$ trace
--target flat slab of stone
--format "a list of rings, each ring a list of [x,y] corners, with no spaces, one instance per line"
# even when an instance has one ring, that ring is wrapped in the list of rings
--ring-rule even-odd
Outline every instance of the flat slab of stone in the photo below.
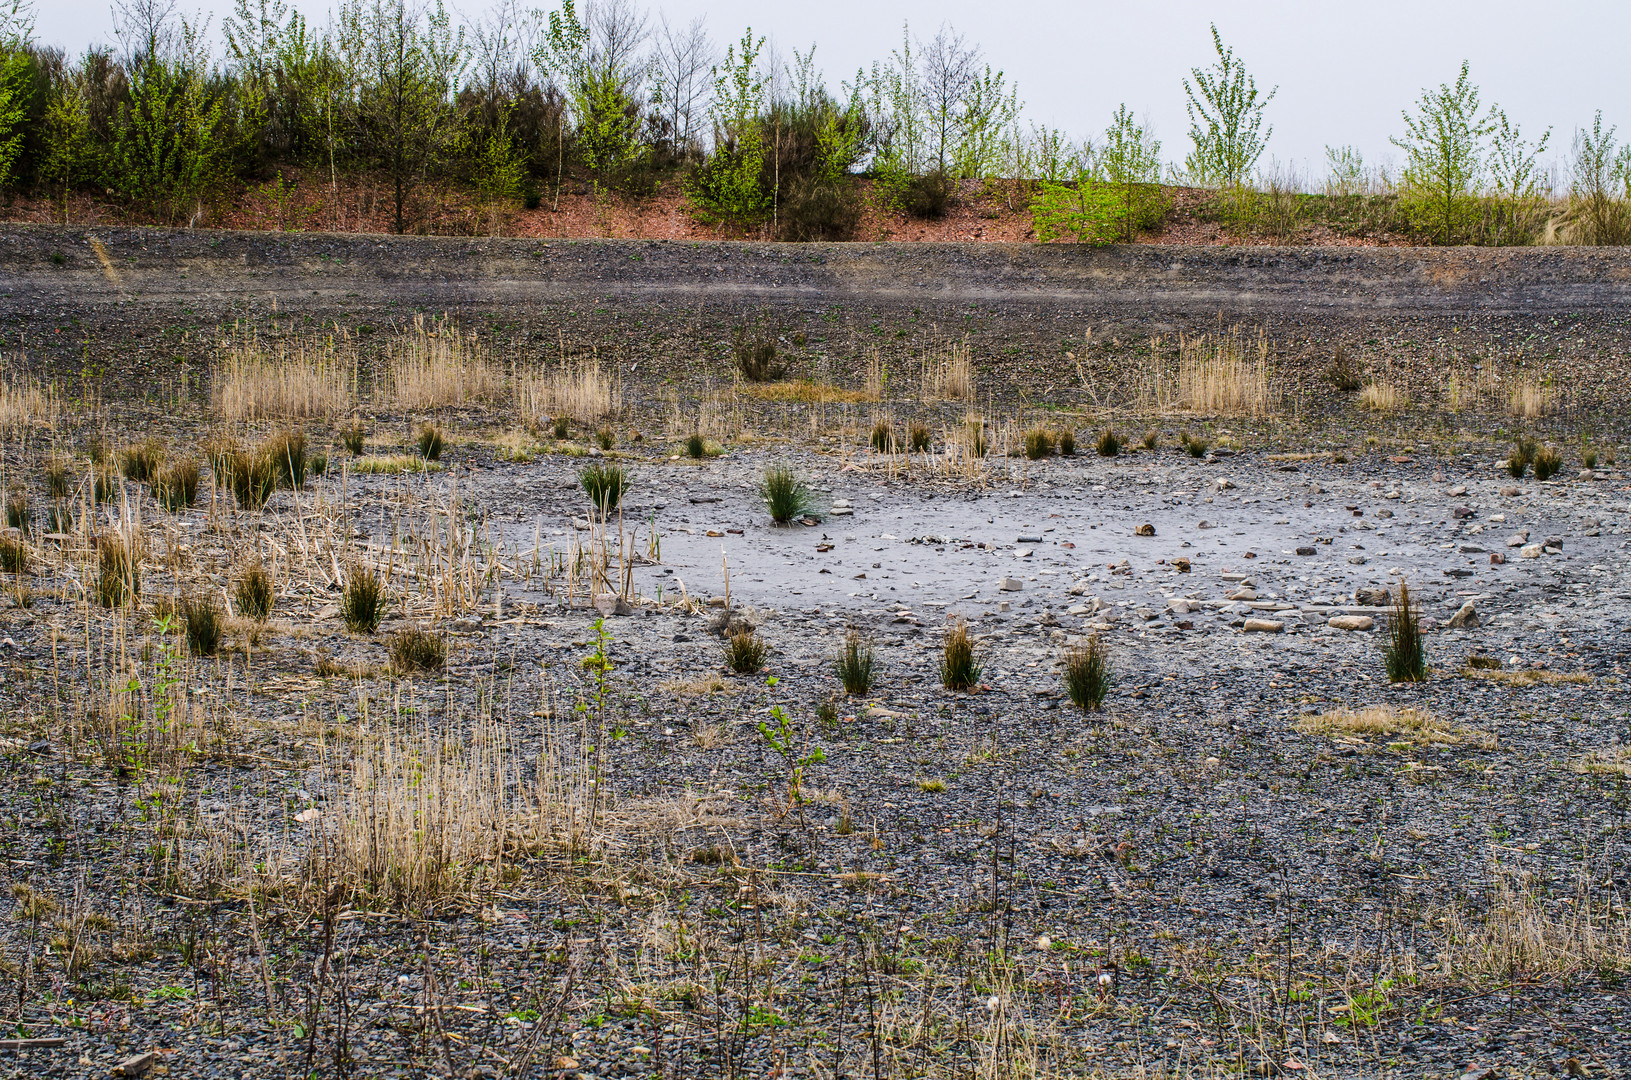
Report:
[[[1335,629],[1346,631],[1364,631],[1374,629],[1375,621],[1370,615],[1337,615],[1327,620],[1327,625]]]
[[[1245,620],[1243,631],[1249,633],[1259,632],[1264,633],[1281,633],[1284,628],[1284,623],[1280,621],[1256,618]]]

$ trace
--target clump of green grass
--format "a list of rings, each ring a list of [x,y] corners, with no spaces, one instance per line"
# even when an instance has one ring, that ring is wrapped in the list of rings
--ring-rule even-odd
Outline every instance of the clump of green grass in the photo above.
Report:
[[[579,475],[580,484],[587,495],[595,511],[605,517],[616,510],[629,485],[627,476],[621,465],[594,463],[583,469]]]
[[[353,418],[349,423],[340,427],[338,432],[341,443],[345,450],[354,457],[363,455],[367,433],[360,418]]]
[[[1185,432],[1181,437],[1183,447],[1192,458],[1198,459],[1204,457],[1208,450],[1210,444],[1205,438]]]
[[[104,462],[100,464],[93,464],[92,485],[92,492],[93,500],[97,503],[109,502],[113,497],[116,485],[115,474],[110,465]]]
[[[1519,451],[1514,451],[1508,458],[1506,462],[1506,470],[1513,479],[1521,479],[1527,472],[1529,462]]]
[[[1470,669],[1480,671],[1487,670],[1499,670],[1503,667],[1502,663],[1498,658],[1475,654],[1467,656],[1466,666]]]
[[[1144,450],[1153,451],[1158,448],[1159,440],[1159,433],[1153,428],[1145,431],[1141,441],[1141,445]]]
[[[124,538],[116,533],[104,533],[97,541],[98,570],[96,592],[101,605],[108,608],[122,607],[134,603],[140,595],[140,567],[138,554]]]
[[[610,451],[614,448],[616,440],[614,431],[608,426],[603,426],[595,434],[596,443],[603,452]]]
[[[1063,676],[1066,690],[1072,702],[1085,711],[1098,711],[1102,706],[1103,700],[1114,683],[1114,674],[1109,662],[1106,650],[1099,635],[1094,634],[1084,646],[1076,646],[1066,652]]]
[[[706,442],[700,433],[693,433],[686,439],[685,450],[687,456],[695,460],[700,460],[707,456],[708,448]]]
[[[53,455],[44,465],[44,476],[48,498],[63,499],[68,497],[72,489],[71,463],[62,456]]]
[[[1584,468],[1589,469],[1596,469],[1599,458],[1598,452],[1594,449],[1587,449],[1582,452],[1582,463]]]
[[[418,434],[417,441],[421,457],[426,461],[439,461],[445,447],[445,435],[436,425],[428,423],[421,427]]]
[[[847,693],[854,695],[864,695],[869,692],[874,680],[875,656],[873,648],[854,630],[847,635],[844,647],[834,659],[834,672]]]
[[[570,427],[569,418],[563,415],[554,418],[552,428],[555,439],[560,440],[564,440],[569,437]]]
[[[367,455],[354,460],[351,468],[354,473],[366,475],[387,475],[408,472],[426,473],[440,471],[442,467],[441,463],[406,454]]]
[[[1099,455],[1105,457],[1117,456],[1121,451],[1123,443],[1119,434],[1113,429],[1105,429],[1099,436],[1096,443],[1096,448]]]
[[[188,458],[168,463],[162,468],[152,484],[152,495],[166,511],[174,512],[195,505],[200,477],[200,465],[195,459]]]
[[[16,575],[26,572],[28,564],[28,552],[25,544],[21,539],[9,536],[0,536],[0,572]]]
[[[182,603],[178,613],[181,617],[190,655],[208,657],[217,655],[223,635],[223,618],[219,605],[212,596],[206,594],[199,597],[189,598]]]
[[[1390,682],[1423,681],[1427,674],[1427,661],[1425,647],[1420,628],[1418,613],[1412,603],[1408,585],[1402,581],[1391,613],[1384,655],[1385,668]]]
[[[1562,465],[1562,456],[1554,447],[1546,446],[1536,450],[1533,456],[1533,464],[1536,480],[1541,481],[1547,481],[1560,470]]]
[[[931,446],[931,439],[930,432],[927,426],[920,422],[912,422],[909,428],[908,441],[910,449],[914,452],[925,453],[929,451]]]
[[[227,483],[240,509],[261,510],[276,490],[277,467],[272,455],[265,446],[254,450],[238,450],[233,454],[227,470]]]
[[[1054,444],[1053,436],[1047,429],[1038,427],[1030,429],[1024,434],[1023,441],[1024,452],[1027,459],[1032,460],[1039,460],[1047,457],[1053,452]]]
[[[791,467],[785,464],[777,464],[766,467],[760,487],[760,495],[775,524],[786,524],[811,512],[813,498],[806,484]]]
[[[1061,456],[1069,457],[1074,455],[1076,447],[1075,440],[1075,432],[1067,428],[1060,431],[1058,435],[1058,451]]]
[[[270,615],[276,602],[272,579],[261,560],[257,559],[246,568],[235,584],[234,600],[240,614],[258,622],[264,622]]]
[[[32,518],[31,504],[27,492],[19,490],[9,494],[6,499],[4,509],[6,525],[24,532],[28,532]]]
[[[142,442],[128,447],[122,452],[120,461],[122,474],[128,479],[140,483],[149,481],[156,475],[164,457],[164,444],[155,438],[148,438]]]
[[[388,643],[388,651],[393,669],[403,675],[440,669],[445,663],[447,652],[446,640],[443,636],[414,626],[402,629],[392,634]]]
[[[741,674],[751,674],[762,670],[769,648],[753,631],[744,629],[729,636],[726,641],[725,656],[726,662],[731,671]]]
[[[972,638],[965,620],[959,618],[946,634],[940,666],[940,673],[943,686],[951,690],[966,690],[977,684],[981,668],[974,655]]]
[[[304,487],[308,472],[307,443],[304,432],[299,429],[286,429],[275,434],[266,444],[264,450],[272,464],[274,472],[274,482],[277,487],[298,490]]]
[[[1532,463],[1539,446],[1538,441],[1532,436],[1523,435],[1517,438],[1515,446],[1516,453],[1527,463]]]
[[[354,564],[349,571],[342,595],[340,607],[343,621],[349,632],[371,634],[376,632],[388,608],[388,600],[383,579],[370,567]]]
[[[311,474],[320,477],[326,475],[328,466],[328,450],[319,450],[312,453],[309,458],[309,465]]]
[[[899,448],[890,421],[885,418],[880,418],[875,423],[870,436],[870,445],[877,453],[893,453]]]

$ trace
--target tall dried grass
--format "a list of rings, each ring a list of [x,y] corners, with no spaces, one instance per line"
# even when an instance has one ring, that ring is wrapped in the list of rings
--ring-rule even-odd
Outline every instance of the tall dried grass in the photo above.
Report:
[[[238,328],[218,347],[212,389],[213,405],[218,415],[228,420],[287,419],[331,416],[350,410],[356,397],[357,367],[355,356],[339,348],[331,336],[321,341],[303,340],[265,345],[256,334]]]
[[[976,393],[973,366],[968,345],[964,343],[948,343],[941,351],[924,355],[921,382],[921,395],[924,400],[973,401]]]
[[[473,333],[463,333],[446,318],[428,322],[416,315],[412,329],[388,342],[384,369],[392,402],[399,407],[411,409],[439,408],[500,400],[506,387],[503,373]]]
[[[1447,937],[1440,961],[1446,971],[1505,981],[1518,971],[1527,974],[1573,974],[1582,972],[1631,971],[1631,920],[1613,897],[1594,887],[1584,874],[1578,879],[1573,895],[1549,899],[1531,878],[1500,870],[1494,882],[1488,909],[1476,918],[1460,908],[1450,908],[1442,918]]]
[[[1255,343],[1247,342],[1237,329],[1231,332],[1180,337],[1177,398],[1181,408],[1206,415],[1229,416],[1263,416],[1271,414],[1279,402],[1271,381],[1266,334],[1260,332]]]
[[[1361,407],[1374,412],[1392,412],[1409,405],[1409,396],[1390,382],[1382,381],[1374,381],[1363,386],[1360,396]]]
[[[1526,380],[1517,384],[1511,391],[1509,398],[1509,407],[1512,415],[1523,418],[1535,418],[1554,413],[1557,407],[1555,395],[1550,388],[1535,380]]]
[[[0,376],[0,431],[15,433],[31,425],[55,426],[62,409],[53,385],[42,386],[29,376]],[[7,357],[0,363],[9,364],[20,362],[19,358]]]
[[[543,417],[565,415],[582,425],[591,425],[619,411],[621,407],[621,391],[614,375],[606,372],[597,358],[521,373],[517,379],[517,404],[523,418],[537,424]]]

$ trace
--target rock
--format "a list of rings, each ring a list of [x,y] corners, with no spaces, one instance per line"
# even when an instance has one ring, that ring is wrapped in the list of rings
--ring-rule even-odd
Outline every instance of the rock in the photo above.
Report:
[[[1091,591],[1092,584],[1084,579],[1073,583],[1068,590],[1068,595],[1076,596],[1085,595]]]
[[[1552,536],[1545,539],[1542,543],[1544,548],[1551,549],[1562,550],[1564,543],[1561,537]]]
[[[1168,600],[1167,606],[1174,614],[1189,614],[1199,611],[1201,606],[1199,601],[1186,598],[1175,598]]]
[[[1465,485],[1458,484],[1451,488],[1448,493],[1452,497],[1466,496],[1468,489]]]
[[[1022,543],[1038,544],[1042,543],[1043,539],[1040,535],[1029,536],[1029,535],[1016,537],[1016,543]]]
[[[1506,514],[1492,514],[1488,520],[1493,523],[1505,523],[1506,519]]]
[[[1543,550],[1541,544],[1526,544],[1519,549],[1519,557],[1527,559],[1538,559],[1541,555]]]
[[[829,509],[828,514],[833,517],[846,516],[853,516],[854,510],[849,507],[835,507]]]
[[[1243,631],[1249,633],[1257,632],[1268,633],[1281,633],[1284,628],[1284,622],[1257,618],[1249,618],[1244,621]]]
[[[1596,473],[1590,469],[1583,469],[1578,474],[1577,479],[1584,481],[1591,481],[1596,479]]]
[[[1505,543],[1508,548],[1520,547],[1528,542],[1529,535],[1529,530],[1521,530],[1506,539]]]
[[[1155,529],[1153,524],[1147,523],[1138,526],[1135,530],[1135,535],[1141,537],[1151,537],[1155,536]]]
[[[621,597],[609,595],[603,595],[595,598],[594,607],[602,617],[622,617],[632,615],[635,611],[634,606]]]
[[[1316,548],[1311,546],[1300,546],[1295,549],[1295,554],[1299,556],[1312,556],[1316,554]]]
[[[1368,557],[1363,555],[1349,556],[1348,562],[1353,565],[1365,565],[1368,561]]]
[[[1447,628],[1458,629],[1469,629],[1478,627],[1481,623],[1473,600],[1468,599],[1450,618],[1446,624]]]
[[[1085,616],[1091,613],[1092,609],[1087,604],[1076,604],[1067,609],[1067,614],[1072,616],[1079,617]]]
[[[1508,486],[1500,489],[1500,496],[1509,498],[1521,496],[1523,493],[1521,488]]]
[[[1499,1075],[1497,1069],[1477,1065],[1470,1067],[1459,1076],[1458,1080],[1496,1080]]]
[[[1231,601],[1253,601],[1257,599],[1257,595],[1254,589],[1243,587],[1225,597]]]
[[[721,596],[708,597],[707,604],[708,608],[724,608],[726,605],[725,597]]]
[[[113,1075],[121,1077],[134,1077],[143,1075],[158,1061],[158,1053],[152,1050],[128,1057],[119,1063],[113,1070]]]
[[[1360,615],[1340,615],[1329,618],[1326,624],[1335,629],[1345,631],[1363,631],[1373,629],[1375,620],[1370,616]]]
[[[1171,565],[1180,573],[1189,573],[1191,570],[1191,564],[1189,559],[1181,557],[1172,560]]]
[[[1487,549],[1477,545],[1472,545],[1462,545],[1459,549],[1460,553],[1465,554],[1480,554],[1487,553]]]
[[[1506,556],[1502,553],[1496,552],[1492,552],[1489,557],[1490,565],[1502,565],[1506,560]]]
[[[1230,479],[1221,477],[1216,480],[1216,489],[1220,491],[1233,489],[1236,487]]]
[[[1364,606],[1375,607],[1385,607],[1391,604],[1392,598],[1390,590],[1383,588],[1357,588],[1354,595],[1356,603]]]
[[[1454,518],[1459,519],[1469,518],[1475,516],[1475,511],[1469,507],[1463,506],[1458,506],[1452,509],[1452,514]]]
[[[998,587],[1000,591],[1009,592],[1015,592],[1023,590],[1023,582],[1015,578],[1005,577],[1000,580]]]

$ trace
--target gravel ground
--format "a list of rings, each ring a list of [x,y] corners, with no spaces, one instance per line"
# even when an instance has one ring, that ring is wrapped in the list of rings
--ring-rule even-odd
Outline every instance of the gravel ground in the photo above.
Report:
[[[17,1037],[66,1039],[62,1047],[0,1052],[8,1076],[99,1076],[148,1049],[168,1075],[985,1076],[1167,1074],[1494,1076],[1631,1074],[1626,774],[1587,766],[1628,743],[1628,481],[1614,469],[1542,483],[1509,479],[1492,455],[1436,457],[1136,454],[990,462],[977,483],[827,445],[737,451],[700,464],[634,453],[623,517],[631,603],[603,618],[558,569],[589,536],[574,456],[510,465],[468,445],[442,474],[325,478],[254,513],[142,510],[151,540],[144,606],[128,623],[80,601],[74,540],[31,536],[33,606],[3,611],[7,747],[0,756],[11,911],[0,931],[0,999]],[[574,847],[552,832],[434,899],[299,869],[343,810],[367,731],[431,730],[460,743],[497,722],[523,768],[599,790],[598,818]],[[147,625],[179,583],[228,585],[251,547],[279,568],[279,609],[263,631],[231,619],[221,659],[178,658]],[[150,699],[166,677],[190,695],[192,746],[133,765],[96,725],[98,695],[133,678]],[[397,606],[379,636],[345,633],[332,578],[359,557],[397,566]],[[1431,673],[1423,683],[1388,683],[1381,659],[1388,607],[1405,582],[1421,607]],[[1060,656],[1098,633],[1117,677],[1102,712],[1082,713],[1061,693]],[[765,465],[786,460],[810,481],[822,519],[774,528],[754,493]],[[1311,716],[1374,704],[1423,709],[1433,727],[1391,735],[1309,730]],[[446,667],[409,678],[388,671],[389,633],[432,621],[448,634]],[[944,691],[937,670],[949,619],[968,620],[982,672],[974,692]],[[829,661],[852,629],[877,652],[878,680],[865,698],[843,695]],[[727,567],[731,626],[752,625],[771,650],[762,672],[737,676],[721,663]],[[502,568],[440,552],[491,540]],[[597,620],[610,668],[596,682]],[[1475,626],[1448,625],[1470,603]]]

